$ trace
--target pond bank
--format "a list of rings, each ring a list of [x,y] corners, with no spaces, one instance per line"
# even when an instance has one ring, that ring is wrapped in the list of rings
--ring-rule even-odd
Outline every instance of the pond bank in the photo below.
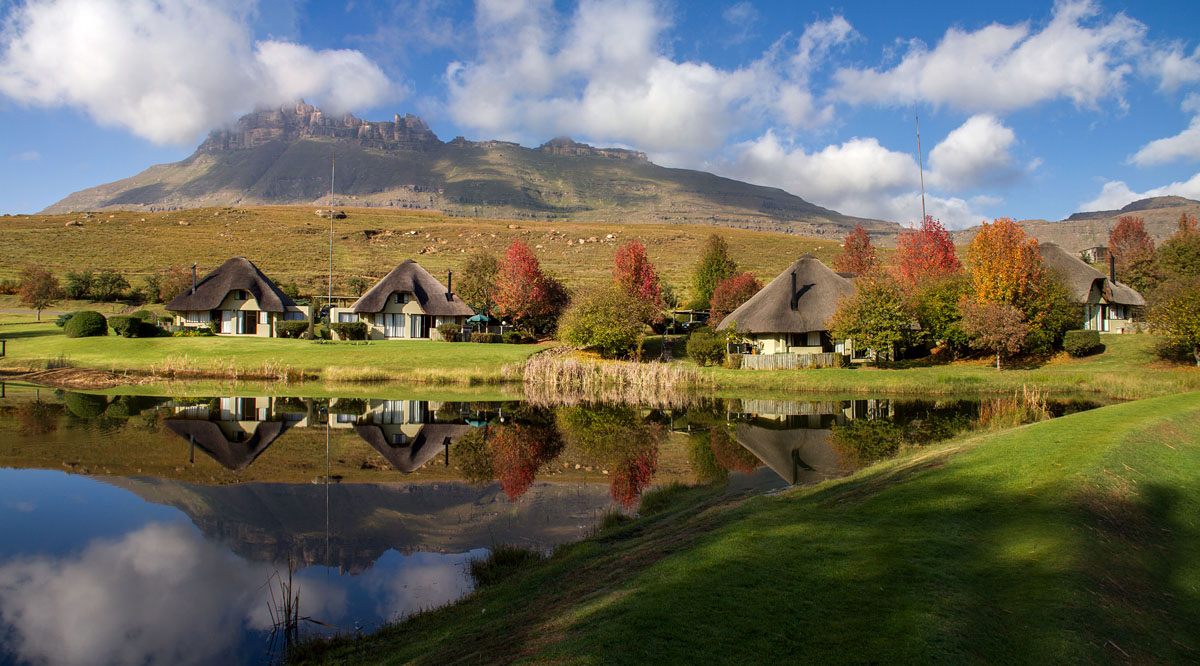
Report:
[[[451,606],[423,614],[365,637],[310,645],[295,656],[295,663],[510,663],[749,663],[775,653],[803,662],[891,662],[970,661],[988,663],[1186,662],[1196,660],[1200,630],[1200,460],[1200,394],[1192,393],[1105,407],[999,433],[972,434],[867,468],[853,476],[768,497],[728,497],[712,487],[670,488],[645,499],[656,510],[633,522],[611,527]]]

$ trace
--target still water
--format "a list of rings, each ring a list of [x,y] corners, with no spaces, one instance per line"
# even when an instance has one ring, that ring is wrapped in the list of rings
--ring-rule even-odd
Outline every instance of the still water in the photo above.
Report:
[[[608,511],[635,511],[641,493],[665,483],[725,483],[733,491],[811,483],[845,474],[883,453],[901,435],[920,444],[968,427],[980,412],[979,403],[877,400],[813,401],[718,400],[675,411],[605,404],[541,409],[522,402],[334,399],[227,396],[208,398],[116,397],[7,385],[0,392],[0,664],[270,664],[279,641],[274,629],[287,579],[300,599],[302,633],[369,632],[382,623],[452,602],[473,590],[466,564],[500,543],[545,550],[587,536]]]

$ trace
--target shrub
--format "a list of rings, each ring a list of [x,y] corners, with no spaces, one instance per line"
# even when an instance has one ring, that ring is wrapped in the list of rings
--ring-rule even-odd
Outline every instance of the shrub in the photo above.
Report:
[[[686,346],[687,355],[694,360],[697,364],[703,366],[722,364],[726,351],[726,337],[717,333],[706,327],[701,327],[693,330],[689,336]]]
[[[105,318],[101,313],[93,311],[82,311],[74,314],[64,325],[64,332],[67,337],[71,338],[101,336],[107,335],[108,324]]]
[[[214,319],[209,322],[207,327],[209,331],[212,335],[216,335],[220,333],[221,327],[221,322]]]
[[[1094,352],[1101,346],[1099,332],[1092,330],[1071,330],[1066,332],[1063,342],[1063,347],[1072,357],[1082,357],[1090,354]]]
[[[730,369],[741,369],[742,354],[730,353],[725,356],[724,367]]]
[[[639,348],[645,321],[649,314],[644,302],[624,291],[615,283],[606,287],[589,290],[575,298],[562,316],[559,323],[558,338],[571,344],[594,348],[607,357],[629,357]]]
[[[19,293],[20,287],[20,283],[18,280],[10,279],[0,280],[0,294],[7,295],[15,295]]]
[[[320,340],[330,340],[331,338],[330,328],[328,323],[322,323],[320,324],[315,324],[312,329],[313,338]]]
[[[509,344],[521,344],[525,342],[527,338],[519,331],[513,330],[504,333],[501,337],[502,342]]]
[[[138,337],[138,329],[142,320],[126,315],[115,315],[108,318],[108,325],[112,330],[116,334],[127,338]]]
[[[1190,364],[1194,362],[1192,351],[1192,346],[1183,338],[1172,336],[1164,336],[1155,344],[1153,352],[1158,359],[1173,363],[1185,363]]]
[[[470,337],[470,341],[474,343],[496,343],[499,336],[497,334],[488,332],[473,332]]]
[[[332,329],[342,340],[365,340],[367,335],[368,328],[366,322],[336,322],[330,325]]]
[[[305,321],[278,321],[275,325],[275,330],[278,337],[300,339],[308,330],[309,326],[309,322]]]
[[[137,318],[147,322],[152,322],[156,319],[154,313],[149,310],[144,309],[140,309],[131,313],[129,316]]]
[[[58,316],[55,321],[55,325],[60,328],[64,327],[65,325],[78,311],[72,311],[74,312],[65,313]]]
[[[164,327],[174,325],[174,317],[170,315],[160,315],[157,319],[159,325]]]
[[[437,330],[444,341],[456,341],[460,336],[462,329],[460,325],[453,323],[444,323],[437,326]]]

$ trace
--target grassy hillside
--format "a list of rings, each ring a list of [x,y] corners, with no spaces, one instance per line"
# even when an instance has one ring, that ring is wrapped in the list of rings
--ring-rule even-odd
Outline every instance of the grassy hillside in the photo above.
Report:
[[[1200,394],[1194,393],[1108,407],[995,434],[969,436],[868,468],[850,477],[772,497],[722,498],[716,490],[672,490],[643,502],[649,516],[572,545],[449,608],[426,613],[362,639],[312,647],[298,656],[299,663],[531,663],[535,664],[760,663],[770,654],[794,663],[1179,663],[1196,661],[1200,645]]]
[[[728,241],[733,259],[765,281],[773,278],[800,255],[809,251],[828,263],[840,253],[840,238],[821,240],[785,234],[693,225],[648,224],[631,226],[620,221],[567,223],[450,217],[435,213],[388,209],[350,208],[346,219],[335,221],[334,256],[335,294],[347,294],[346,280],[354,275],[376,280],[410,257],[444,281],[447,270],[461,270],[469,253],[482,248],[500,254],[518,237],[534,249],[544,267],[573,286],[579,286],[611,276],[612,258],[618,246],[632,238],[641,239],[662,277],[682,295],[690,288],[691,271],[704,241],[712,233],[719,233]],[[142,274],[198,263],[201,276],[235,254],[245,256],[276,281],[297,281],[306,292],[325,294],[329,253],[329,221],[315,216],[313,207],[226,207],[152,213],[121,211],[86,214],[3,216],[0,220],[0,278],[13,278],[26,263],[44,266],[60,276],[69,270],[110,268],[127,274],[131,284],[140,285]],[[82,226],[66,226],[76,220]]]

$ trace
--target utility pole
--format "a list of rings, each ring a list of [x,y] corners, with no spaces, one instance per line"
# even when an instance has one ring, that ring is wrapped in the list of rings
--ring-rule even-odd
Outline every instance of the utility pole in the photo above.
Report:
[[[916,124],[916,132],[918,147],[918,152],[920,177],[922,212],[921,225],[925,224],[926,217],[925,198],[925,194],[923,182],[923,158],[921,148],[919,129],[919,115],[915,111],[914,116]]]
[[[334,192],[336,151],[331,152],[331,179],[330,202],[329,216],[330,220],[330,240],[329,263],[328,294],[328,307],[330,311],[330,318],[332,307],[332,282],[333,262],[334,240]],[[330,324],[333,323],[331,318]]]

